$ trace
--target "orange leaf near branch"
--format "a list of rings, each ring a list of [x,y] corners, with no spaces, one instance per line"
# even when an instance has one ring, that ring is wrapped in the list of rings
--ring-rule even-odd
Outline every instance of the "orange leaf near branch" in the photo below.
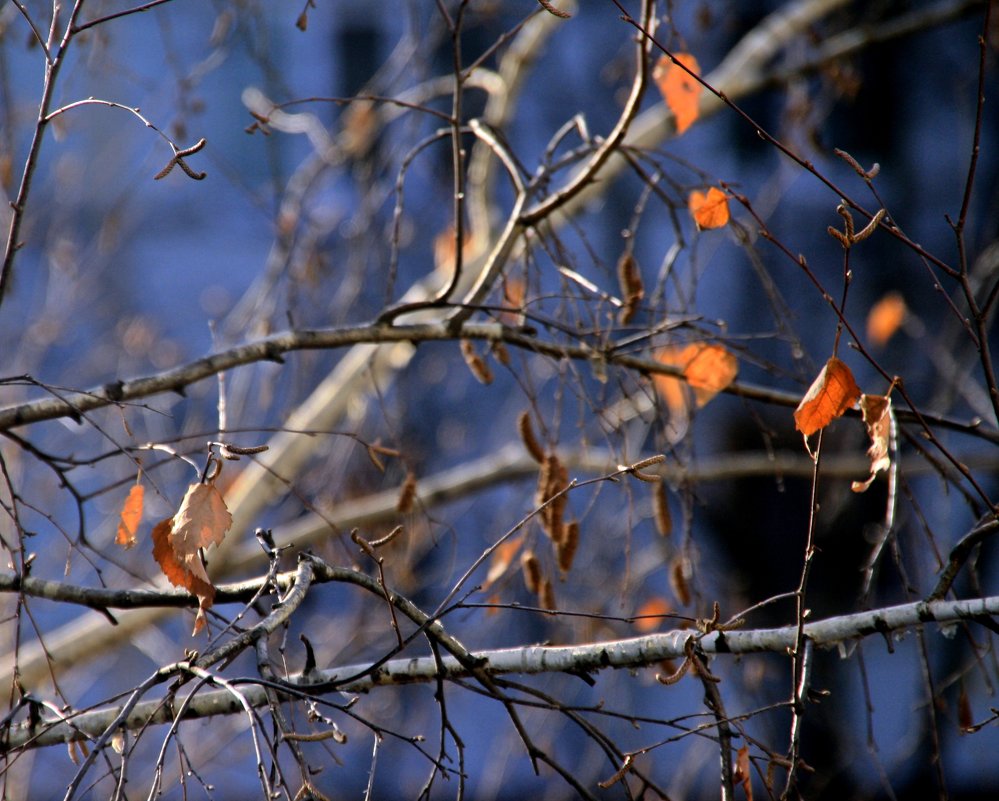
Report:
[[[130,490],[122,509],[116,535],[116,543],[126,549],[132,548],[136,543],[136,538],[138,527],[143,515],[144,489],[143,485],[136,483]]]
[[[231,516],[220,493],[212,482],[192,484],[188,489],[177,513],[156,525],[152,533],[154,557],[171,584],[185,588],[199,598],[199,609],[196,619],[193,634],[197,634],[205,625],[206,613],[214,601],[215,590],[206,572],[201,550],[221,543],[232,522]]]
[[[852,373],[845,363],[833,355],[826,363],[799,404],[794,414],[796,428],[807,438],[839,417],[856,403],[861,394]]]
[[[884,346],[900,327],[907,316],[907,307],[904,300],[898,292],[890,292],[885,295],[871,308],[866,321],[866,331],[868,341],[877,346]]]
[[[489,570],[481,588],[484,592],[505,574],[523,544],[523,535],[517,537],[509,538],[496,547],[491,557]]]
[[[866,491],[873,482],[878,472],[887,471],[891,465],[889,452],[893,423],[893,414],[890,397],[863,394],[859,402],[863,420],[872,442],[867,452],[871,465],[868,480],[852,482],[851,489],[858,493]]]
[[[653,77],[668,107],[674,113],[677,135],[684,133],[699,116],[699,99],[703,87],[694,77],[675,62],[681,63],[696,75],[700,74],[698,62],[693,55],[686,53],[678,53],[672,58],[664,54],[658,61],[653,71]]]
[[[725,226],[729,222],[730,214],[727,195],[721,190],[716,187],[710,187],[706,193],[696,190],[691,192],[688,199],[688,207],[699,229],[712,229]]]
[[[667,346],[656,351],[655,358],[662,364],[681,368],[686,381],[672,376],[656,374],[653,379],[656,390],[673,414],[687,411],[689,406],[701,408],[719,393],[730,385],[738,373],[738,363],[736,357],[721,345],[704,343],[691,343],[684,346]]]
[[[749,746],[742,746],[737,752],[735,768],[733,774],[733,781],[741,784],[745,793],[747,801],[753,801],[753,797],[750,765],[749,750]]]

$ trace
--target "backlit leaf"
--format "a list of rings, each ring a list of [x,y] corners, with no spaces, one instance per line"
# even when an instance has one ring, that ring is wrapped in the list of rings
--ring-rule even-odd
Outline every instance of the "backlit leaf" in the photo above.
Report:
[[[653,71],[653,77],[668,107],[674,113],[677,135],[684,133],[697,118],[699,113],[699,98],[703,88],[700,83],[668,56],[663,55],[657,63]],[[673,57],[696,75],[701,74],[698,63],[693,55],[686,53],[678,53]]]
[[[200,557],[196,552],[191,560],[180,557],[172,544],[171,537],[173,518],[167,518],[155,526],[152,531],[153,555],[167,579],[176,586],[183,587],[199,599],[199,608],[192,636],[197,634],[205,625],[205,613],[214,600],[215,590],[206,573]]]
[[[189,487],[177,513],[172,517],[160,522],[153,530],[153,554],[168,580],[176,586],[184,587],[199,598],[199,607],[193,634],[197,634],[204,626],[206,621],[205,612],[212,606],[215,590],[205,570],[201,549],[221,543],[232,522],[231,516],[220,493],[212,483],[196,483]]]
[[[691,401],[696,409],[702,407],[733,382],[738,372],[738,362],[733,354],[719,344],[691,343],[684,346],[667,346],[656,351],[655,357],[660,363],[681,368],[687,381],[670,376],[657,374],[653,377],[655,389],[673,414],[686,412]]]
[[[198,549],[221,543],[232,522],[232,518],[220,493],[213,484],[194,483],[189,487],[178,511],[174,517],[171,532],[171,541],[178,554],[184,557]]]
[[[799,404],[794,414],[796,428],[807,437],[823,428],[854,405],[860,397],[861,393],[850,370],[844,362],[834,356],[828,360]]]
[[[696,190],[691,192],[688,199],[688,207],[699,229],[710,229],[722,227],[729,222],[730,214],[727,195],[721,190],[716,187],[710,187],[706,193]]]
[[[504,575],[523,543],[523,536],[508,539],[501,543],[493,552],[486,578],[482,586],[483,591],[487,589]]]
[[[866,331],[868,341],[877,346],[884,346],[897,331],[905,319],[907,312],[907,307],[901,295],[896,292],[891,292],[882,297],[871,309],[866,320]]]
[[[737,752],[735,769],[733,775],[733,781],[741,783],[746,796],[747,801],[753,801],[749,753],[749,746],[741,746]]]
[[[116,544],[128,549],[136,545],[136,536],[139,524],[142,520],[144,496],[144,486],[137,483],[131,487],[122,509],[116,535]]]
[[[660,596],[655,596],[644,602],[636,611],[634,625],[641,632],[646,633],[654,631],[662,625],[662,616],[668,615],[673,611],[670,603],[664,598]]]
[[[892,422],[892,410],[890,396],[881,396],[862,394],[859,403],[863,419],[872,443],[867,452],[871,463],[869,479],[862,482],[852,482],[851,487],[854,492],[864,492],[870,487],[878,472],[887,471],[891,464],[889,453],[890,437]]]

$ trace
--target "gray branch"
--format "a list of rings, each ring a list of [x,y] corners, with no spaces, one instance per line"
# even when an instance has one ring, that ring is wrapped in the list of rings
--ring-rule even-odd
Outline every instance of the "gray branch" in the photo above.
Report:
[[[700,636],[692,630],[676,630],[664,633],[571,646],[530,646],[471,652],[476,668],[490,675],[556,673],[593,673],[607,668],[630,669],[651,666],[663,660],[684,658],[687,639]],[[14,727],[4,738],[3,749],[46,746],[76,740],[101,738],[113,722],[132,731],[148,725],[172,722],[176,709],[187,708],[183,717],[190,719],[245,712],[230,690],[202,691],[193,698],[179,698],[168,704],[162,699],[137,703],[123,721],[118,721],[122,707],[108,707],[78,714],[66,713],[59,719],[44,719],[33,726]],[[805,626],[805,637],[821,648],[842,645],[873,635],[895,637],[905,630],[931,623],[947,627],[963,621],[989,620],[999,612],[999,595],[980,599],[912,603],[815,621]],[[308,678],[291,676],[282,690],[286,698],[310,694],[310,685],[321,684],[343,692],[358,693],[382,687],[473,677],[467,661],[444,655],[439,664],[434,656],[391,660],[373,670],[366,664],[340,666],[311,673]],[[785,653],[796,644],[797,627],[793,625],[779,628],[711,632],[700,637],[699,644],[705,654]],[[240,689],[247,702],[256,707],[267,705],[267,686],[254,678],[229,681]],[[338,677],[361,676],[337,686]]]

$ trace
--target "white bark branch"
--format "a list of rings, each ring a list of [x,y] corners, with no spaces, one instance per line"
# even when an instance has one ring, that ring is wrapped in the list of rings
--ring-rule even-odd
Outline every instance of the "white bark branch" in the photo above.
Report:
[[[470,654],[488,675],[596,672],[606,668],[636,668],[654,665],[663,660],[683,658],[686,640],[698,634],[691,630],[676,630],[664,633],[571,646],[527,646],[474,652]],[[805,636],[819,647],[832,647],[876,634],[886,637],[932,622],[944,626],[999,615],[999,595],[980,599],[912,603],[815,621],[805,626]],[[340,666],[313,673],[307,680],[300,676],[289,679],[289,692],[308,694],[310,684],[335,683],[338,677],[365,675],[335,688],[339,691],[357,693],[378,687],[435,682],[438,678],[457,679],[473,677],[471,671],[451,655],[442,657],[442,673],[434,656],[391,660],[371,672],[366,664]],[[74,715],[67,713],[62,719],[43,720],[34,727],[13,728],[4,739],[4,749],[39,747],[76,740],[100,738],[119,715],[122,707],[109,707]],[[784,653],[796,643],[797,627],[793,625],[782,628],[712,632],[700,637],[699,645],[705,654]],[[151,724],[169,723],[186,701],[182,696],[169,703],[159,699],[138,703],[121,724],[132,731]],[[187,703],[186,719],[245,712],[230,690],[203,691]],[[259,708],[267,703],[266,688],[252,681],[230,681],[250,704]]]

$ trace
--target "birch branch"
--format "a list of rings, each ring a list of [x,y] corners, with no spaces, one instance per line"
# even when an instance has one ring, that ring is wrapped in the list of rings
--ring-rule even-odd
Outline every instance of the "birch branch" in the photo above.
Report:
[[[488,675],[558,673],[593,673],[607,668],[631,669],[654,665],[663,660],[684,658],[687,640],[697,634],[689,630],[677,630],[652,635],[569,646],[527,646],[471,652],[471,657]],[[842,646],[872,635],[889,637],[932,622],[944,627],[964,621],[973,622],[999,614],[999,595],[979,599],[912,603],[815,621],[805,626],[805,637],[818,647]],[[335,687],[340,692],[359,693],[382,687],[468,678],[473,674],[463,661],[451,656],[441,657],[441,671],[434,656],[390,660],[372,672],[369,664],[345,665],[315,672],[307,679],[293,676],[283,688],[287,696],[308,695],[312,684],[336,684],[338,677],[365,675]],[[99,738],[120,715],[121,707],[110,707],[41,722],[34,727],[13,728],[5,740],[4,748],[41,747],[75,740]],[[714,631],[700,637],[698,643],[705,655],[736,655],[765,652],[783,654],[796,643],[797,625],[778,628],[737,631]],[[182,698],[174,702],[175,707],[187,706],[186,719],[245,712],[228,690],[203,692],[187,702]],[[160,699],[138,703],[121,723],[130,730],[173,721],[173,711]],[[267,703],[266,691],[273,688],[249,679],[232,681],[251,705],[259,708]]]

